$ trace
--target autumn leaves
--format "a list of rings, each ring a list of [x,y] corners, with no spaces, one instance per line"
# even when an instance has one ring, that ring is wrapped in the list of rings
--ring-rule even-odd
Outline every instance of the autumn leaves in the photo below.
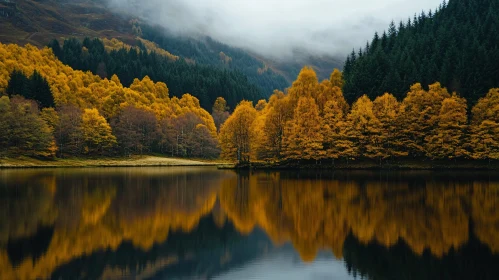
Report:
[[[41,49],[31,46],[5,45],[0,43],[0,127],[3,131],[0,135],[1,153],[11,156],[25,155],[46,157],[50,156],[113,155],[118,154],[125,155],[157,152],[173,156],[192,157],[218,157],[217,130],[212,116],[200,106],[199,100],[190,94],[186,94],[179,98],[169,98],[169,90],[165,83],[159,82],[155,83],[147,76],[141,79],[135,79],[129,88],[123,86],[116,74],[109,79],[103,79],[88,72],[77,71],[61,63],[48,48]],[[15,79],[22,84],[12,87],[12,78],[16,73],[45,79],[50,86],[49,93],[55,102],[55,108],[44,108],[41,112],[35,103],[18,95],[39,100],[41,89],[23,95],[21,90],[9,91],[8,89],[23,89],[24,79]],[[222,123],[226,117],[226,105],[217,120]]]
[[[297,79],[286,93],[275,91],[267,103],[259,102],[258,111],[250,102],[244,101],[238,106],[226,124],[222,126],[220,141],[223,157],[240,161],[266,161],[335,160],[369,159],[381,161],[389,159],[414,158],[425,159],[499,159],[499,89],[493,89],[475,105],[472,111],[471,121],[468,121],[467,102],[456,93],[451,94],[437,82],[424,89],[421,84],[414,84],[401,103],[392,94],[386,93],[372,101],[365,95],[361,97],[349,107],[343,96],[341,88],[343,84],[341,73],[337,69],[333,72],[330,79],[319,83],[313,69],[304,67]]]
[[[193,157],[217,157],[220,149],[223,158],[241,162],[259,161],[278,162],[315,163],[369,159],[381,163],[393,159],[473,159],[488,160],[499,159],[499,89],[493,89],[473,107],[469,117],[467,101],[455,93],[451,94],[437,82],[425,88],[420,84],[413,84],[403,100],[398,100],[388,92],[371,101],[365,94],[350,106],[344,98],[342,73],[335,69],[329,80],[319,82],[313,69],[304,67],[297,79],[286,92],[275,91],[268,101],[262,99],[254,106],[252,102],[242,101],[230,116],[226,102],[222,97],[216,100],[211,114],[202,108],[198,99],[189,94],[170,98],[168,86],[161,82],[153,82],[147,75],[141,80],[135,79],[129,88],[123,86],[116,75],[109,79],[103,79],[88,72],[76,71],[64,65],[46,48],[41,50],[29,45],[25,47],[0,44],[0,90],[7,93],[12,73],[21,73],[28,76],[36,74],[47,81],[56,105],[54,109],[44,108],[41,112],[28,101],[11,95],[2,99],[0,126],[7,132],[0,136],[0,141],[10,154],[43,156],[52,155],[57,151],[58,155],[71,155],[138,154],[156,152],[172,156]],[[37,130],[28,124],[40,123]],[[19,106],[30,109],[18,110]]]

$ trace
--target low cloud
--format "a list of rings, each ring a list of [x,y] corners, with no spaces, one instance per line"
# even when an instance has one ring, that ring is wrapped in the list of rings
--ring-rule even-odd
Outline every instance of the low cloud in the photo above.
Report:
[[[354,48],[358,49],[371,39],[375,31],[381,32],[387,28],[391,20],[404,20],[423,10],[435,9],[442,0],[383,0],[377,1],[365,0],[206,0],[108,0],[110,8],[139,17],[151,23],[160,25],[177,34],[190,36],[207,35],[218,41],[234,46],[244,48],[259,54],[276,59],[289,59],[297,53],[305,53],[316,56],[344,57]]]

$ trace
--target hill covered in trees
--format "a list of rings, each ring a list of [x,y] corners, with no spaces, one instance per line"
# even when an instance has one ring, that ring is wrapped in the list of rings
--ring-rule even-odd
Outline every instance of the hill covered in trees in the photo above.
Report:
[[[202,108],[198,99],[189,94],[170,98],[167,84],[160,82],[155,83],[147,76],[140,80],[135,78],[129,87],[124,87],[116,75],[103,79],[89,72],[77,71],[59,61],[49,48],[39,49],[33,46],[21,47],[13,44],[5,45],[0,43],[0,130],[4,133],[0,134],[0,154],[10,156],[26,155],[40,157],[93,155],[130,154],[157,152],[173,156],[194,157],[218,157],[217,127],[212,115]],[[227,107],[224,98],[218,98],[214,111],[218,125],[223,122]]]
[[[372,100],[386,92],[393,93],[400,101],[413,83],[418,82],[426,86],[438,81],[450,91],[455,91],[472,105],[491,88],[499,86],[499,24],[499,2],[486,0],[452,0],[447,3],[443,2],[437,10],[424,12],[398,24],[392,23],[386,33],[375,35],[372,41],[358,51],[353,51],[346,61],[344,68],[345,85],[344,90],[346,98],[351,102],[365,94]]]
[[[275,89],[284,89],[289,85],[284,76],[276,72],[270,68],[263,62],[250,55],[245,50],[234,48],[216,41],[208,37],[201,39],[194,39],[170,35],[167,31],[160,28],[141,24],[141,37],[150,41],[157,43],[160,47],[178,55],[189,59],[193,61],[197,64],[214,66],[218,68],[236,70],[245,74],[250,82],[258,86],[261,91],[267,96]]]
[[[223,97],[233,109],[241,99],[256,101],[264,97],[261,91],[249,81],[245,75],[236,70],[219,69],[209,66],[197,65],[171,55],[163,55],[159,52],[151,51],[144,45],[145,41],[137,40],[138,47],[134,48],[125,45],[117,46],[113,49],[106,48],[104,42],[98,39],[91,40],[87,38],[81,42],[76,38],[64,40],[64,46],[60,46],[58,41],[54,40],[49,45],[59,60],[75,69],[91,72],[110,79],[113,75],[117,75],[123,85],[130,86],[136,77],[140,79],[147,76],[156,82],[160,81],[168,84],[170,94],[179,97],[186,93],[190,93],[198,98],[202,107],[210,110],[217,97]]]

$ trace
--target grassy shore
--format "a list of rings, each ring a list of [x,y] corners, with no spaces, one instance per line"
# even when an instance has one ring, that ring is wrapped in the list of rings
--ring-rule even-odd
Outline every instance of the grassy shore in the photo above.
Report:
[[[26,157],[8,158],[4,158],[0,157],[0,168],[52,168],[75,167],[146,167],[169,166],[209,166],[228,165],[224,162],[215,160],[194,160],[174,158],[170,158],[155,156],[131,156],[133,157],[119,158],[69,158],[65,159],[43,160]]]
[[[236,164],[221,160],[197,160],[191,159],[171,158],[152,155],[138,156],[111,158],[107,157],[97,158],[71,158],[48,160],[35,159],[28,157],[6,158],[0,157],[0,169],[5,168],[53,168],[76,167],[149,167],[172,166],[216,166],[220,169],[319,169],[352,170],[499,170],[499,161],[457,160],[441,160],[435,161],[424,159],[412,159],[394,160],[382,162],[367,160],[329,162],[325,161],[320,162],[310,161],[276,162],[253,162],[250,164]]]

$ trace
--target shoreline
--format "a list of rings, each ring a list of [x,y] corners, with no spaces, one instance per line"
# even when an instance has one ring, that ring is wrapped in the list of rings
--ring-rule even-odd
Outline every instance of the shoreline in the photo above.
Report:
[[[0,170],[5,169],[74,168],[136,167],[188,167],[211,166],[219,169],[238,170],[354,170],[375,170],[392,171],[424,170],[499,170],[499,161],[475,160],[437,160],[433,161],[429,160],[417,159],[405,160],[397,160],[380,163],[376,161],[366,160],[351,161],[327,162],[318,163],[308,161],[292,162],[255,162],[238,164],[225,161],[219,159],[215,160],[193,159],[173,158],[147,155],[145,156],[117,157],[89,158],[68,158],[49,160],[43,160],[29,157],[7,158],[0,158]]]
[[[74,158],[47,160],[42,160],[28,157],[10,158],[0,158],[0,169],[47,168],[84,168],[107,167],[178,167],[201,166],[226,166],[231,165],[226,162],[214,160],[200,160],[176,158],[171,158],[155,156],[131,156],[133,157],[103,158]]]
[[[329,162],[323,164],[319,164],[308,162],[304,162],[300,163],[296,162],[269,163],[261,162],[256,162],[240,164],[235,164],[233,169],[246,170],[313,170],[363,170],[401,171],[420,170],[473,170],[499,170],[499,161],[477,160],[461,160],[457,161],[451,160],[402,160],[379,163],[374,161],[366,160],[333,163]]]

